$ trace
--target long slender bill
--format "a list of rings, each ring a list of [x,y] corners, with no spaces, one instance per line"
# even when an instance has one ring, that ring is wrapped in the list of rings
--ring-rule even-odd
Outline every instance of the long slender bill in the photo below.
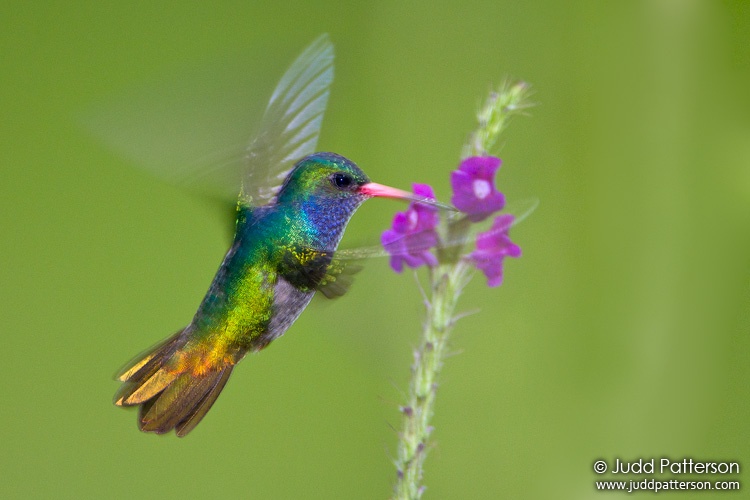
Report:
[[[372,182],[360,186],[359,192],[363,194],[374,197],[382,197],[400,199],[452,211],[458,211],[455,207],[438,201],[433,199],[422,197],[406,191]]]

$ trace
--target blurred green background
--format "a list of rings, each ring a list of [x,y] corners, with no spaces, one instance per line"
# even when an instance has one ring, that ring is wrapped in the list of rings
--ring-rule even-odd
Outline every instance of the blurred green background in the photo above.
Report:
[[[389,273],[385,260],[371,263],[346,298],[310,307],[284,338],[242,364],[206,420],[186,440],[142,434],[135,427],[136,414],[112,407],[113,373],[133,355],[189,322],[227,248],[224,228],[212,208],[152,176],[87,130],[84,117],[138,89],[191,89],[190,71],[220,90],[216,108],[241,115],[254,107],[255,82],[265,93],[300,50],[321,32],[329,32],[337,48],[336,77],[319,148],[352,157],[376,181],[406,188],[415,181],[432,183],[443,199],[479,100],[506,76],[532,82],[537,103],[529,118],[516,118],[503,140],[500,186],[510,200],[538,196],[539,209],[512,233],[525,255],[507,263],[505,285],[491,291],[478,276],[462,299],[463,308],[483,310],[458,324],[438,395],[434,448],[426,464],[427,498],[618,498],[594,490],[593,461],[661,457],[738,461],[750,467],[750,290],[750,3],[741,1],[521,2],[498,0],[465,3],[430,1],[228,3],[80,2],[4,2],[0,7],[0,161],[4,174],[0,189],[3,404],[0,410],[0,497],[202,497],[383,499],[391,492],[398,412],[421,322],[420,297],[411,277]],[[348,239],[361,242],[402,206],[372,200],[355,217]],[[201,114],[188,110],[164,121],[164,142],[174,140],[172,129]],[[678,498],[725,498],[729,493],[698,493]]]

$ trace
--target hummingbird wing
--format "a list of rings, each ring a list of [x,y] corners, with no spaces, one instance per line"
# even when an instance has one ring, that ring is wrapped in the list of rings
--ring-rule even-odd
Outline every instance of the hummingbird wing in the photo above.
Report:
[[[333,252],[319,252],[316,258],[310,260],[310,264],[304,268],[306,278],[317,283],[316,289],[329,299],[337,298],[345,294],[353,282],[355,274],[361,271],[367,261],[373,258],[413,255],[418,255],[424,252],[435,252],[436,248],[432,244],[435,238],[422,238],[418,232],[403,236],[402,241],[397,241],[386,250],[382,245],[377,245],[340,249]],[[509,203],[504,211],[499,214],[514,214],[514,221],[509,225],[498,229],[492,227],[495,216],[479,223],[471,223],[467,231],[456,234],[448,230],[448,226],[466,221],[464,215],[456,212],[442,211],[441,224],[437,229],[438,251],[462,250],[462,254],[468,254],[480,233],[486,234],[493,231],[505,231],[525,220],[538,206],[538,199],[532,198]]]
[[[352,276],[361,270],[362,266],[356,263],[335,258],[335,250],[324,250],[312,248],[308,246],[296,246],[294,251],[286,253],[282,259],[279,271],[280,276],[295,288],[304,292],[319,291],[329,298],[336,298],[341,296],[347,291],[353,280]]]
[[[365,259],[398,255],[416,254],[434,249],[433,238],[422,238],[419,233],[410,233],[389,245],[388,251],[383,245],[375,245],[341,249],[336,252],[332,262],[344,267],[347,261],[361,261]],[[495,216],[489,218],[479,223],[471,223],[467,231],[456,234],[448,230],[448,226],[465,220],[465,216],[459,212],[441,211],[441,223],[435,230],[438,236],[439,248],[448,249],[467,246],[475,242],[478,234],[493,231],[492,226]],[[500,230],[506,230],[523,222],[537,207],[540,201],[536,198],[530,198],[509,203],[504,210],[496,215],[514,214],[514,220],[509,226],[505,226]]]
[[[86,128],[113,149],[167,182],[190,190],[209,200],[234,209],[240,189],[243,202],[254,205],[266,204],[272,198],[282,180],[297,160],[315,151],[333,77],[334,50],[327,33],[316,39],[297,57],[278,82],[265,109],[256,96],[273,87],[264,71],[248,71],[247,64],[257,65],[258,61],[223,60],[129,89],[117,97],[93,104],[78,117]]]
[[[293,63],[280,80],[264,113],[259,134],[252,141],[247,150],[247,166],[242,181],[241,200],[251,205],[262,205],[271,201],[291,169],[299,159],[316,151],[317,143],[334,73],[334,51],[328,35],[324,34],[315,40]]]

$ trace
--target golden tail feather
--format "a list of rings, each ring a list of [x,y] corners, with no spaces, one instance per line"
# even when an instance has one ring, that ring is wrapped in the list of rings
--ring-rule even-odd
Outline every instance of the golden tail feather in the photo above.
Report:
[[[179,437],[185,436],[201,421],[218,397],[232,372],[234,364],[227,364],[196,374],[192,371],[172,371],[166,365],[184,342],[178,333],[144,353],[127,365],[117,376],[123,383],[115,396],[115,404],[119,406],[133,406],[140,405],[138,424],[141,431],[163,434],[175,429]]]

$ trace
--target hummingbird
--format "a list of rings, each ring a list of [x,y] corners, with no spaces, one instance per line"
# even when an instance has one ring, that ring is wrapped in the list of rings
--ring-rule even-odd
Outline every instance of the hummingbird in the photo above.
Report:
[[[139,406],[138,425],[141,431],[162,434],[174,430],[178,437],[187,436],[205,416],[227,383],[235,366],[249,353],[258,352],[287,331],[318,291],[330,298],[342,295],[348,289],[350,272],[342,260],[336,258],[336,250],[349,220],[363,202],[373,197],[395,198],[445,208],[449,206],[398,189],[375,183],[352,161],[336,153],[314,152],[333,76],[333,46],[324,34],[316,40],[297,58],[278,83],[261,122],[261,131],[248,147],[236,207],[233,241],[197,311],[188,325],[130,362],[117,376],[122,383],[113,400],[117,406]],[[212,172],[219,176],[233,173],[230,166],[228,171]]]

